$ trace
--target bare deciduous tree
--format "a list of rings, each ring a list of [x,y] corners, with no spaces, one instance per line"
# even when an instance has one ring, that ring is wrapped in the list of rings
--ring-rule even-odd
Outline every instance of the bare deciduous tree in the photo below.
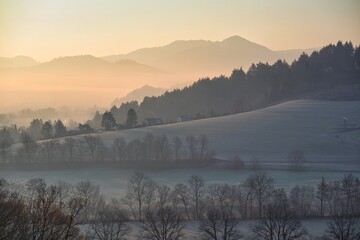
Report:
[[[25,202],[22,200],[18,194],[15,194],[8,191],[8,183],[4,179],[0,179],[0,240],[17,239],[21,240],[25,240],[29,238],[29,232],[30,228],[29,219],[29,215],[28,215]]]
[[[132,211],[134,219],[139,220],[141,221],[142,219],[143,208],[147,201],[151,196],[148,187],[149,187],[149,183],[150,179],[142,173],[138,172],[136,172],[130,177],[128,185],[127,193],[125,198],[123,198],[123,201]],[[134,204],[136,207],[136,212],[134,206]],[[154,187],[154,191],[155,193],[155,189]]]
[[[360,238],[360,221],[359,217],[354,217],[350,216],[346,217],[342,217],[336,216],[332,221],[328,222],[328,228],[326,231],[326,236],[327,236],[332,239],[341,240],[359,240]]]
[[[143,140],[146,153],[146,157],[148,160],[152,160],[153,158],[154,142],[155,136],[151,133],[147,133],[144,138],[144,140]]]
[[[48,162],[53,161],[54,161],[55,156],[57,149],[58,151],[59,145],[59,141],[55,139],[50,139],[52,140],[47,140],[41,143],[41,146],[45,154],[45,157]]]
[[[327,189],[327,185],[325,180],[323,176],[322,179],[320,183],[318,185],[317,183],[317,188],[316,197],[319,201],[320,207],[320,216],[324,216],[325,202],[325,197]]]
[[[36,152],[38,148],[38,145],[31,137],[27,132],[22,132],[21,135],[21,140],[23,148],[25,152],[25,157],[27,162],[30,163],[35,159]]]
[[[118,161],[124,161],[125,157],[125,151],[126,143],[124,139],[120,137],[114,139],[113,146],[115,150]]]
[[[345,197],[345,204],[346,202],[345,209],[345,214],[347,215],[351,212],[349,212],[353,205],[353,197],[355,190],[355,177],[351,174],[346,174],[342,180],[341,186]]]
[[[176,240],[180,239],[183,235],[183,231],[184,225],[179,213],[170,207],[166,207],[153,211],[148,211],[145,215],[145,219],[142,223],[142,229],[140,235],[140,239],[157,240]]]
[[[313,211],[312,210],[313,203],[315,198],[314,192],[315,192],[314,188],[311,186],[301,186],[295,185],[297,186],[293,187],[290,193],[290,201],[294,211],[297,216],[302,217],[306,217],[311,215]]]
[[[215,208],[211,208],[207,211],[205,219],[201,220],[199,229],[202,235],[202,239],[207,240],[220,240],[218,239],[227,240],[238,240],[244,237],[238,229],[238,221],[236,218],[232,217],[230,212],[223,212]]]
[[[264,203],[271,197],[272,191],[274,187],[274,180],[270,177],[269,177],[264,173],[257,173],[257,174],[249,176],[246,180],[253,189],[253,192],[258,204],[259,213],[259,217],[262,217],[262,211]]]
[[[171,190],[168,186],[164,185],[160,185],[158,186],[157,187],[157,192],[156,190],[158,201],[158,206],[159,208],[163,208],[168,205],[171,201]]]
[[[190,160],[192,160],[192,161],[197,159],[197,154],[198,142],[196,138],[192,135],[190,135],[186,137],[186,141],[188,146],[190,156]]]
[[[279,202],[275,202],[266,206],[264,216],[257,222],[259,223],[250,225],[250,228],[254,234],[257,238],[255,239],[272,240],[290,240],[303,239],[307,234],[306,229],[302,226],[301,222],[294,217],[289,210],[287,204],[281,201]]]
[[[96,153],[99,149],[100,143],[100,136],[98,135],[85,135],[83,138],[89,150],[91,159],[92,161],[96,161]]]
[[[173,143],[174,155],[174,159],[175,161],[179,161],[180,159],[180,152],[182,148],[182,142],[181,138],[180,138],[176,136],[175,136],[172,141]]]
[[[126,223],[128,219],[125,213],[119,209],[111,206],[106,206],[99,211],[97,218],[94,222],[90,224],[90,230],[87,235],[87,238],[93,240],[123,240],[127,239],[127,237],[131,230],[130,226]]]
[[[223,215],[230,215],[230,217],[235,217],[235,206],[236,202],[238,199],[238,189],[234,184],[233,186],[226,184],[221,185],[217,184],[213,184],[209,186],[208,185],[207,190],[210,200],[211,206],[208,207],[213,208],[219,208],[219,209]]]
[[[67,150],[68,156],[68,161],[73,161],[74,159],[74,155],[76,143],[76,140],[73,138],[65,138],[64,141],[64,145],[66,152]]]
[[[100,190],[99,186],[93,185],[91,182],[87,181],[83,181],[78,183],[75,187],[76,193],[75,191],[75,196],[77,196],[83,202],[84,206],[84,208],[82,212],[82,221],[87,221],[91,219],[92,219],[96,212],[99,205],[102,201],[102,195],[100,194]]]
[[[195,219],[200,219],[200,215],[199,208],[200,199],[204,193],[205,189],[205,186],[204,181],[201,177],[192,175],[189,181],[189,183],[192,200],[194,201],[195,205]]]
[[[184,213],[185,212],[187,219],[190,219],[189,207],[191,198],[190,191],[189,187],[181,183],[175,186],[173,192],[173,198],[174,204],[178,204],[182,205],[183,209]],[[182,212],[181,210],[180,212]]]
[[[203,161],[206,156],[208,153],[208,147],[209,141],[206,135],[204,134],[203,134],[199,136],[199,140],[198,140],[200,147],[200,161]]]

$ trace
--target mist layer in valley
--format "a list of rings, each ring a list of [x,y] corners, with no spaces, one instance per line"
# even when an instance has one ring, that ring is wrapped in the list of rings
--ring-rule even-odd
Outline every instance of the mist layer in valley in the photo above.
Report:
[[[200,78],[207,76],[211,77],[222,74],[230,74],[233,69],[242,67],[246,69],[252,64],[260,61],[272,63],[279,59],[285,59],[290,63],[303,52],[309,53],[315,49],[281,51],[277,52],[237,36],[216,42],[199,40],[177,41],[162,47],[140,49],[126,54],[115,55],[103,57],[96,57],[89,55],[59,57],[47,62],[40,63],[29,57],[0,58],[0,98],[1,104],[0,113],[12,112],[27,108],[34,109],[51,107],[86,108],[96,106],[108,107],[116,98],[120,98],[135,89],[147,84],[157,88],[172,89],[188,85]],[[156,95],[156,89],[147,96]]]

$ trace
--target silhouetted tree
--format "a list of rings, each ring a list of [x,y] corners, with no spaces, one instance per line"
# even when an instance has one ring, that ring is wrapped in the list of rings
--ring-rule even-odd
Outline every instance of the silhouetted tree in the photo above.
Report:
[[[136,126],[137,124],[137,115],[134,109],[132,108],[130,108],[127,113],[126,126],[128,128],[132,128]]]
[[[13,138],[11,136],[9,131],[4,127],[1,131],[0,129],[0,155],[2,160],[5,165],[7,160],[8,159],[9,151],[11,146],[14,142]]]
[[[176,136],[174,136],[172,141],[173,143],[173,147],[174,159],[175,161],[179,161],[180,159],[180,152],[182,148],[182,142],[181,138],[180,138]]]
[[[116,153],[116,156],[119,161],[124,161],[125,159],[125,157],[126,143],[124,139],[119,137],[120,138],[115,138],[113,144],[114,149]]]
[[[50,120],[49,120],[45,122],[44,123],[41,128],[41,132],[42,136],[46,139],[51,138],[53,135],[53,128],[52,124]]]
[[[66,135],[67,131],[67,130],[62,121],[60,119],[54,122],[54,124],[55,136],[57,137],[61,137]]]
[[[186,137],[186,141],[188,146],[189,156],[190,154],[190,160],[196,160],[197,158],[197,154],[198,142],[196,138],[192,135],[190,135]]]
[[[21,134],[21,140],[23,148],[25,152],[25,158],[28,163],[31,163],[33,159],[34,160],[38,146],[38,145],[31,137],[27,132],[23,131]]]
[[[115,128],[116,124],[116,121],[112,113],[113,112],[110,112],[106,111],[103,115],[102,117],[101,126],[105,128],[106,131],[107,129],[107,131],[112,129]]]
[[[296,149],[289,151],[288,157],[289,163],[293,164],[293,169],[296,170],[301,170],[302,165],[305,161],[306,160],[304,152],[300,150]]]
[[[322,179],[320,183],[318,184],[317,185],[317,189],[316,196],[320,203],[320,216],[324,216],[325,201],[325,197],[327,189],[327,185],[325,180],[323,176]]]
[[[73,161],[74,159],[75,150],[76,146],[76,140],[72,138],[65,138],[64,140],[65,148],[66,152],[67,150],[68,155],[68,159],[69,161]]]
[[[96,161],[97,159],[97,152],[99,151],[101,140],[99,135],[85,135],[83,138],[85,143],[87,146],[90,152],[90,156],[92,161]]]
[[[54,139],[50,139],[52,140],[45,141],[41,143],[41,146],[45,154],[46,159],[49,163],[49,161],[54,161],[55,156],[57,149],[58,151],[59,145],[59,141]]]
[[[89,133],[93,131],[94,129],[90,127],[90,125],[86,123],[87,124],[79,124],[78,128],[81,133]]]
[[[30,124],[30,125],[27,129],[27,131],[30,135],[32,138],[37,140],[42,138],[42,134],[41,130],[43,125],[43,123],[42,119],[33,119]]]

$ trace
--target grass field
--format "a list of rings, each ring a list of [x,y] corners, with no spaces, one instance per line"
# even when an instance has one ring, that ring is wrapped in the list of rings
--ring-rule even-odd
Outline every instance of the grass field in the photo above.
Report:
[[[238,155],[247,161],[254,157],[258,158],[262,162],[286,162],[289,151],[296,149],[303,151],[308,162],[317,163],[333,162],[337,163],[350,162],[360,163],[360,101],[331,101],[309,100],[297,100],[250,112],[220,117],[199,120],[188,122],[111,132],[99,133],[106,145],[110,146],[116,137],[123,137],[127,140],[144,137],[146,133],[151,132],[155,134],[166,134],[170,137],[176,135],[184,138],[188,135],[207,134],[210,142],[210,148],[216,151],[218,157],[224,159]],[[348,118],[347,127],[344,128],[343,117]]]

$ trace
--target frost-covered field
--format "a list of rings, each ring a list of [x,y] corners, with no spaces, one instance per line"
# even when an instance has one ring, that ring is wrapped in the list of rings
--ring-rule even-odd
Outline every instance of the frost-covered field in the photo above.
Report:
[[[85,180],[89,180],[100,187],[106,198],[119,198],[125,194],[128,179],[135,170],[126,170],[107,167],[101,168],[90,168],[79,170],[27,171],[0,170],[0,176],[8,180],[12,183],[17,183],[17,185],[21,185],[31,178],[43,178],[49,183],[55,183],[60,180],[68,182],[72,184]],[[178,183],[185,182],[189,179],[191,175],[198,175],[205,179],[206,184],[217,183],[225,183],[234,184],[239,183],[250,175],[256,172],[249,170],[242,170],[236,171],[232,170],[209,168],[203,168],[201,169],[180,169],[172,170],[152,171],[148,170],[143,172],[150,177],[159,183],[173,186]],[[331,171],[308,171],[298,172],[290,171],[270,170],[266,172],[274,178],[276,186],[289,189],[296,185],[315,185],[324,177],[328,180],[340,179],[349,172]],[[354,176],[360,177],[360,172],[353,172]]]
[[[106,145],[110,146],[116,137],[123,137],[128,141],[135,138],[142,138],[146,133],[151,132],[155,134],[166,134],[170,137],[175,135],[184,137],[190,134],[207,134],[210,142],[210,148],[216,150],[219,158],[226,159],[235,155],[238,155],[248,161],[255,155],[275,180],[278,187],[290,188],[297,184],[314,184],[320,181],[322,176],[328,180],[341,179],[345,173],[352,173],[359,177],[360,169],[360,101],[330,101],[298,100],[255,111],[227,116],[180,123],[121,131],[98,133]],[[83,169],[50,171],[24,171],[0,170],[0,176],[13,182],[23,183],[28,179],[34,177],[43,177],[50,183],[61,180],[76,183],[82,180],[89,180],[100,186],[103,192],[108,198],[121,196],[126,188],[127,180],[134,170],[119,169],[115,167],[108,167],[88,168]],[[155,171],[145,171],[145,173],[160,183],[171,185],[185,181],[192,175],[198,175],[204,178],[207,183],[237,183],[253,173],[249,170],[233,171],[220,168],[187,169],[182,169]],[[288,168],[283,166],[291,149],[299,149],[304,152],[307,160],[305,167],[308,171],[298,172],[274,170]],[[347,127],[343,127],[343,117],[348,118]]]
[[[331,101],[309,100],[297,100],[250,112],[220,117],[166,125],[120,131],[99,133],[106,145],[110,147],[115,137],[123,137],[128,141],[135,138],[143,138],[148,131],[157,134],[166,134],[170,137],[176,135],[184,138],[188,135],[207,134],[210,142],[210,148],[216,151],[218,157],[225,159],[238,155],[246,160],[256,157],[262,162],[283,162],[287,160],[288,152],[294,149],[298,149],[304,152],[308,162],[356,162],[360,164],[360,101]],[[343,116],[348,119],[348,127],[344,129]]]

